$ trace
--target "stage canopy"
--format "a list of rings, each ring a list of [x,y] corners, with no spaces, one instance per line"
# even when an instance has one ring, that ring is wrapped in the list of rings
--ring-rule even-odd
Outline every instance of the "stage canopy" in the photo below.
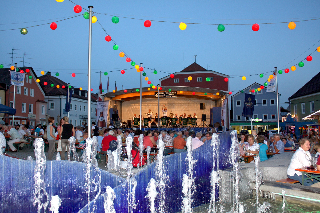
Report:
[[[5,105],[1,104],[0,105],[0,113],[6,113],[11,115],[15,115],[16,113],[16,109],[14,109]]]

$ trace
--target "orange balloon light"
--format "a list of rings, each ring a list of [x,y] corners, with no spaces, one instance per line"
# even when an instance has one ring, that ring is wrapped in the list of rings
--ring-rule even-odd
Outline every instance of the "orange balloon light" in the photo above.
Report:
[[[149,86],[148,91],[150,91],[150,87]]]
[[[39,84],[40,80],[41,79],[36,79],[36,83],[37,81]]]
[[[41,74],[44,75],[46,73],[43,71],[41,71]]]
[[[148,77],[145,77],[145,80],[148,81]]]
[[[270,82],[271,80],[270,81],[269,77],[267,81]]]
[[[16,68],[13,66],[11,66],[10,69],[13,70]]]
[[[269,79],[273,79],[273,77],[275,76],[271,75],[270,74]]]
[[[58,88],[60,88],[60,86],[58,85],[55,86]]]
[[[115,93],[115,90],[113,90],[113,93]]]
[[[126,55],[122,52],[120,52],[119,55],[120,57],[124,57]]]
[[[82,87],[78,88],[81,90],[82,90]]]
[[[318,48],[317,46],[317,51],[320,52],[320,45]]]
[[[294,22],[290,22],[288,25],[288,27],[291,31],[292,30],[296,28],[296,24]]]
[[[292,71],[295,71],[296,69],[295,65],[294,67],[293,65],[291,68]]]
[[[220,95],[218,91],[216,94],[218,97]]]

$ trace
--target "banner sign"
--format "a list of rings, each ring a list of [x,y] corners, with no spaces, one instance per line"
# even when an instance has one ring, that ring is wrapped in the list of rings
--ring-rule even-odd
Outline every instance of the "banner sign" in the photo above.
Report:
[[[24,83],[25,73],[16,72],[14,71],[10,71],[11,79],[11,84],[13,85],[20,86],[24,86]]]
[[[255,99],[255,95],[249,94],[245,94],[245,99],[244,104],[243,111],[242,115],[245,117],[252,117],[254,110]]]
[[[99,128],[102,127],[100,128],[106,127],[107,122],[108,112],[109,101],[100,101],[102,102],[97,102],[97,124]]]

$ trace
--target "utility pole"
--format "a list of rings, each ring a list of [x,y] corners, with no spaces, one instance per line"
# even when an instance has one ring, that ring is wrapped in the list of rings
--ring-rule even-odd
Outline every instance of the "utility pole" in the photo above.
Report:
[[[13,65],[13,55],[17,53],[14,53],[14,50],[18,50],[20,49],[16,49],[12,48],[12,52],[7,54],[11,54],[12,64],[10,65]]]

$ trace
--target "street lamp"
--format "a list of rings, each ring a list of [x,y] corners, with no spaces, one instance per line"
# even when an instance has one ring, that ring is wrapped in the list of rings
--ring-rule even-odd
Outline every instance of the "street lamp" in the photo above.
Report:
[[[157,87],[158,91],[158,131],[160,131],[160,119],[159,106],[159,89],[160,85],[158,83]]]

